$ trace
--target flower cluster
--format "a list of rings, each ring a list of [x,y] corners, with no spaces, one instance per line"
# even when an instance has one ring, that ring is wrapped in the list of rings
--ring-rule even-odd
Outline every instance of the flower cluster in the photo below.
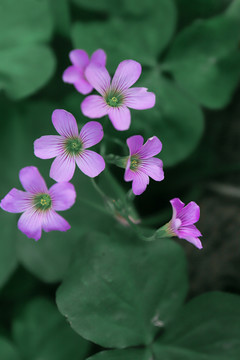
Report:
[[[75,204],[76,192],[73,185],[69,182],[73,177],[76,166],[87,176],[94,178],[104,171],[106,164],[103,156],[90,148],[100,143],[104,137],[103,125],[96,121],[88,121],[79,131],[76,119],[71,113],[63,109],[55,109],[52,115],[52,123],[58,135],[45,135],[34,141],[34,153],[36,157],[43,159],[55,158],[52,163],[49,174],[57,183],[48,189],[37,168],[33,166],[23,168],[19,174],[20,181],[25,191],[13,189],[3,198],[0,205],[3,210],[15,213],[23,213],[18,222],[18,228],[29,237],[36,240],[40,239],[42,230],[47,232],[55,230],[65,231],[70,228],[69,223],[56,212],[68,209]],[[131,114],[129,109],[144,110],[154,107],[156,99],[155,94],[144,87],[132,87],[140,77],[142,70],[141,65],[135,60],[124,60],[118,66],[112,80],[106,68],[106,53],[101,49],[96,50],[90,58],[84,50],[77,49],[70,52],[70,59],[72,63],[63,73],[63,81],[73,85],[79,93],[86,95],[96,90],[99,95],[94,94],[86,97],[80,107],[83,115],[91,119],[97,119],[107,115],[115,129],[119,131],[128,130],[131,124]],[[129,155],[121,157],[116,157],[115,165],[119,166],[119,158],[125,169],[124,180],[132,183],[132,193],[139,196],[146,190],[150,178],[159,182],[164,179],[163,162],[156,156],[162,151],[162,144],[157,136],[153,136],[144,143],[144,138],[140,135],[134,135],[126,139]],[[171,203],[173,208],[173,216],[171,221],[164,226],[166,236],[175,236],[186,239],[200,249],[202,245],[198,237],[202,235],[193,224],[199,220],[200,211],[198,206],[193,201],[186,206],[178,199],[172,199]],[[131,216],[125,218],[118,214],[126,223],[133,223]],[[136,221],[135,226],[140,222]]]

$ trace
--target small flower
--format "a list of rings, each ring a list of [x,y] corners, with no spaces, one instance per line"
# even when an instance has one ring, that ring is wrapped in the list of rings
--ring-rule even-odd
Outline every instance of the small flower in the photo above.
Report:
[[[78,92],[85,95],[90,93],[93,89],[93,87],[87,80],[85,76],[85,70],[89,64],[93,64],[96,66],[106,66],[106,55],[104,51],[100,49],[96,50],[92,55],[90,60],[88,54],[83,50],[77,49],[70,52],[69,56],[71,61],[73,65],[69,67],[64,71],[63,76],[63,81],[67,83],[73,84]]]
[[[88,82],[99,92],[101,96],[97,95],[91,95],[84,99],[81,105],[81,109],[84,115],[90,118],[100,118],[106,115],[108,115],[113,125],[116,129],[121,131],[126,130],[130,127],[131,117],[129,108],[140,110],[152,108],[155,104],[155,94],[147,91],[149,89],[141,87],[130,88],[138,79],[140,77],[142,69],[140,64],[133,60],[125,60],[119,64],[112,81],[106,67],[97,67],[93,64],[89,65],[85,73]]]
[[[198,237],[203,235],[201,233],[194,224],[195,223],[199,220],[200,214],[200,209],[198,205],[193,201],[186,205],[178,198],[175,198],[170,201],[173,209],[173,215],[171,220],[168,224],[168,231],[172,236],[176,236],[181,239],[184,239],[191,243],[199,249],[202,249],[202,244]]]
[[[36,241],[41,238],[42,228],[45,232],[54,231],[67,231],[70,227],[69,223],[55,211],[60,211],[69,209],[75,202],[76,194],[74,187],[71,183],[56,183],[48,190],[44,180],[36,167],[30,166],[20,170],[19,177],[21,183],[25,191],[18,190],[14,188],[1,200],[0,207],[4,210],[13,213],[23,213],[19,219],[18,224],[18,228],[27,236],[36,240]]]
[[[133,193],[136,195],[140,195],[145,191],[147,186],[149,183],[149,176],[156,181],[162,181],[164,178],[163,168],[163,164],[161,160],[153,156],[157,155],[162,149],[162,144],[160,140],[155,136],[147,140],[147,141],[143,146],[143,137],[139,135],[135,135],[127,139],[127,144],[129,148],[130,152],[127,162],[124,178],[125,181],[133,181],[132,186]]]
[[[52,113],[52,121],[55,128],[60,135],[51,135],[43,136],[34,142],[34,154],[41,159],[48,159],[56,157],[52,164],[50,171],[50,177],[59,182],[71,180],[74,174],[76,163],[77,165],[83,173],[90,177],[95,177],[103,171],[105,167],[105,162],[102,156],[95,152],[87,149],[90,147],[100,142],[103,137],[103,129],[100,123],[93,121],[86,123],[82,128],[79,134],[76,120],[72,114],[64,110],[57,109]]]

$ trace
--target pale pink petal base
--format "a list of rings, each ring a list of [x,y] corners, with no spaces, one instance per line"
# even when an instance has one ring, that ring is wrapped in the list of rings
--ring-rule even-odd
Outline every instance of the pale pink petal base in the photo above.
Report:
[[[93,178],[99,175],[105,168],[105,162],[102,156],[95,152],[90,150],[85,150],[80,156],[76,157],[76,161],[77,165],[84,174],[88,176]]]
[[[128,130],[130,126],[131,121],[131,117],[130,110],[124,105],[120,107],[113,107],[109,109],[109,113],[108,114],[111,121],[116,130],[123,131]]]
[[[42,159],[49,159],[57,156],[60,155],[63,150],[63,139],[61,136],[55,135],[46,135],[48,136],[43,136],[36,140],[35,139],[34,146],[34,155]]]
[[[69,223],[61,216],[54,211],[52,210],[49,211],[44,214],[44,216],[42,226],[44,231],[48,232],[53,231],[66,231],[70,229],[71,227]]]
[[[62,183],[57,183],[52,186],[49,190],[49,194],[50,194],[52,201],[52,205],[55,211],[61,211],[66,210],[72,207],[75,202],[76,198],[76,192],[74,187],[71,183],[65,182],[60,182]]]
[[[19,173],[19,178],[22,185],[26,191],[34,194],[39,193],[47,193],[48,191],[46,184],[39,171],[36,167],[32,166],[22,168]]]
[[[98,122],[94,121],[90,121],[83,126],[80,132],[80,138],[83,144],[83,146],[85,149],[90,147],[93,146],[101,141],[103,137],[103,129],[102,125]]]
[[[74,174],[75,168],[75,162],[74,158],[63,153],[62,155],[56,157],[51,166],[50,171],[50,177],[59,182],[66,182],[71,180]]]
[[[84,116],[91,118],[100,118],[108,114],[108,107],[105,101],[101,96],[97,95],[91,95],[87,97],[86,97],[81,104],[81,110]]]
[[[25,211],[31,206],[32,196],[31,194],[13,188],[1,201],[0,206],[2,209],[8,212],[15,213],[20,213]]]
[[[33,209],[28,209],[28,210],[24,212],[21,216],[18,221],[18,226],[19,230],[23,232],[27,237],[35,239],[36,241],[40,239],[41,238],[42,228],[42,222],[43,214]]]
[[[57,132],[61,135],[65,137],[74,137],[78,136],[78,128],[76,120],[72,114],[62,109],[57,109],[53,111],[52,117],[52,121],[55,128]]]

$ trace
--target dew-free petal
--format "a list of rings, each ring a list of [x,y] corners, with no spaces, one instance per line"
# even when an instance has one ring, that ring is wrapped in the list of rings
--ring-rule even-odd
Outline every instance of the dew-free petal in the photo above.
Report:
[[[76,120],[73,115],[69,112],[62,109],[57,109],[53,111],[52,117],[52,121],[55,128],[57,132],[61,135],[65,137],[74,137],[78,136],[78,128]]]
[[[196,247],[199,249],[202,249],[203,247],[201,242],[200,239],[193,237],[190,236],[185,238],[184,239],[191,243]]]
[[[130,156],[136,154],[140,149],[143,145],[144,140],[142,136],[140,135],[136,135],[129,137],[127,140],[127,144],[129,148],[130,154]]]
[[[77,165],[84,174],[90,177],[95,177],[101,173],[105,168],[105,162],[102,156],[95,152],[90,150],[85,150],[83,153],[76,157],[76,161]]]
[[[129,168],[128,168],[125,170],[124,179],[127,183],[128,182],[133,180],[134,178],[135,173]]]
[[[136,88],[132,88],[128,89],[124,92],[125,96],[125,105],[131,108],[138,110],[150,109],[150,108],[154,107],[156,101],[156,97],[154,93],[150,92],[147,91],[147,88],[140,88],[134,87]]]
[[[21,216],[18,221],[18,226],[19,230],[23,232],[27,237],[35,239],[36,241],[40,239],[41,238],[42,228],[42,223],[43,213],[37,212],[36,210],[32,209],[28,209],[28,210],[24,212]]]
[[[61,136],[55,135],[47,135],[41,137],[34,142],[34,155],[42,159],[49,159],[55,157],[59,155],[63,152],[63,139]]]
[[[145,144],[142,147],[139,152],[139,155],[141,159],[146,159],[154,156],[161,152],[162,148],[162,144],[160,140],[155,136],[149,138]]]
[[[122,106],[118,108],[117,107],[115,108],[113,107],[109,109],[109,113],[108,114],[110,119],[112,123],[115,128],[116,129],[120,131],[128,130],[130,126],[131,120],[131,116],[130,111],[126,106]]]
[[[62,183],[57,183],[52,186],[49,190],[49,195],[51,196],[52,202],[52,206],[54,210],[61,211],[66,210],[72,207],[75,202],[76,198],[76,192],[74,187],[71,183],[65,182],[60,182]]]
[[[141,74],[142,68],[141,69],[141,64],[133,60],[124,60],[119,64],[115,73],[112,81],[111,88],[116,89],[123,91],[133,85],[139,78]]]
[[[83,114],[84,115],[90,118],[100,118],[106,115],[108,115],[107,114],[109,110],[107,105],[105,101],[101,96],[97,95],[91,95],[87,97],[86,97],[81,104],[81,110]]]
[[[68,83],[73,84],[81,79],[83,75],[82,71],[81,71],[75,66],[69,66],[64,72],[62,77],[64,82]]]
[[[99,49],[97,50],[92,54],[91,58],[91,62],[95,64],[100,66],[104,66],[105,68],[106,62],[106,54],[103,49]]]
[[[47,193],[48,191],[46,184],[38,169],[37,168],[33,166],[22,168],[19,173],[19,178],[21,183],[25,190],[29,192],[34,194],[39,193]]]
[[[92,63],[86,68],[85,75],[85,76],[89,83],[102,95],[106,94],[105,93],[109,88],[111,79],[109,74],[106,68],[101,66],[96,66],[98,65]]]
[[[94,121],[90,121],[83,126],[80,132],[80,138],[83,143],[84,148],[88,148],[92,146],[93,146],[101,141],[103,137],[103,129],[102,125],[98,122]]]
[[[28,193],[14,188],[1,200],[0,206],[2,209],[8,212],[15,213],[20,213],[26,211],[31,205],[32,196]]]
[[[191,225],[195,223],[199,220],[200,216],[200,209],[198,205],[194,202],[192,201],[183,208],[179,213],[177,217],[182,221],[182,225],[184,226]]]
[[[79,80],[75,82],[74,81],[74,86],[78,92],[84,95],[86,95],[90,93],[93,89],[92,85],[88,83],[84,77],[82,75]]]
[[[143,171],[146,175],[150,176],[153,180],[158,181],[162,181],[164,178],[163,165],[162,160],[161,160],[157,158],[152,158],[148,159],[142,160],[140,167],[141,171]]]
[[[170,200],[171,206],[172,204],[173,214],[173,218],[176,218],[177,214],[182,210],[185,204],[178,198],[173,198],[175,199]]]
[[[75,162],[74,158],[64,154],[57,156],[53,162],[50,169],[50,177],[59,182],[66,182],[71,180],[74,174],[75,168]]]
[[[72,50],[69,55],[70,59],[73,64],[81,69],[83,69],[88,65],[90,60],[88,55],[84,50],[80,49],[74,49],[76,50]]]
[[[54,211],[55,210],[51,210],[44,214],[44,216],[42,226],[44,231],[48,232],[53,231],[66,231],[70,229],[71,227],[69,223],[61,216]]]
[[[178,236],[181,238],[190,237],[188,236],[197,237],[202,236],[201,232],[199,231],[195,225],[190,225],[186,226],[181,226],[178,230]]]
[[[149,183],[149,177],[145,174],[140,171],[135,173],[132,185],[132,189],[134,194],[136,195],[140,195],[145,191],[147,186]]]

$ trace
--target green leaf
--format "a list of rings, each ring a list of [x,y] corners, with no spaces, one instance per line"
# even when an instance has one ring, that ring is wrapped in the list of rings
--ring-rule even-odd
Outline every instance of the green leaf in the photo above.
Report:
[[[70,7],[69,0],[58,0],[57,2],[54,0],[50,0],[50,7],[53,18],[55,29],[60,35],[65,36],[69,36],[71,23],[70,12]]]
[[[16,350],[12,344],[6,339],[2,337],[0,337],[0,358],[6,360],[20,360],[20,358]]]
[[[159,2],[155,10],[154,15],[150,14],[146,14],[144,19],[141,17],[133,19],[113,17],[106,21],[89,22],[75,23],[72,30],[72,39],[75,48],[82,48],[91,53],[100,47],[105,50],[108,56],[107,65],[111,72],[114,72],[118,64],[125,59],[133,59],[138,61],[142,64],[152,66],[156,64],[157,60],[157,56],[161,53],[168,43],[172,35],[175,28],[176,18],[175,10],[172,1],[166,0]]]
[[[129,349],[125,350],[122,350],[104,351],[97,354],[87,359],[88,360],[135,360],[133,359],[140,360],[150,360],[151,358],[151,354],[149,350],[145,349]]]
[[[13,336],[16,343],[23,358],[27,360],[38,360],[42,359],[47,360],[64,360],[68,359],[75,360],[84,360],[89,350],[90,344],[75,333],[60,314],[55,306],[49,301],[43,298],[37,298],[26,305],[25,309],[20,314],[13,322]]]
[[[151,72],[145,72],[143,79],[141,81],[142,86],[148,87],[149,91],[153,91],[156,95],[156,106],[150,110],[133,112],[131,130],[133,134],[142,133],[147,138],[155,135],[159,137],[163,144],[163,149],[159,156],[163,161],[165,166],[172,166],[183,160],[191,154],[198,144],[203,133],[204,127],[204,119],[203,114],[199,106],[171,81],[160,76],[156,70]]]
[[[226,360],[235,360],[240,358],[240,296],[224,293],[213,292],[201,295],[195,298],[186,304],[169,326],[154,347],[156,355],[156,359],[162,359],[165,352],[176,355],[163,357],[170,360],[180,359],[213,360],[217,359]],[[178,358],[176,354],[180,354]],[[169,348],[166,352],[166,347]]]
[[[187,0],[175,0],[176,5],[177,5],[180,24],[184,26],[199,18],[203,19],[211,17],[221,12],[230,4],[232,0],[194,0],[194,2]]]
[[[1,208],[0,219],[1,236],[0,247],[0,289],[4,285],[12,273],[15,269],[17,265],[16,244],[16,237],[17,233],[16,224],[16,216],[13,214],[6,214]]]
[[[19,99],[30,95],[42,87],[49,79],[52,75],[55,69],[55,59],[53,54],[50,49],[43,44],[43,42],[50,40],[52,32],[52,20],[47,0],[23,0],[20,2],[17,0],[2,0],[0,6],[0,46],[1,50],[0,65],[0,88],[6,91],[10,98]]]
[[[55,58],[51,50],[46,45],[32,45],[24,46],[26,45],[3,50],[1,53],[0,62],[0,89],[2,88],[7,92],[8,96],[14,99],[19,99],[30,95],[38,90],[45,85],[52,75],[56,66]]]
[[[212,109],[222,108],[228,104],[239,81],[240,75],[240,69],[239,65],[240,57],[240,52],[238,48],[240,37],[240,19],[227,13],[205,21],[199,21],[186,28],[177,36],[162,68],[172,73],[179,85],[188,91],[195,99],[203,105]]]
[[[101,234],[93,234],[83,238],[77,256],[57,292],[57,303],[61,313],[66,316],[74,330],[85,338],[105,347],[123,348],[151,343],[159,329],[167,324],[184,300],[187,288],[187,283],[185,269],[185,260],[181,248],[176,244],[168,240],[151,243],[145,243],[129,235],[129,230],[114,232],[109,236]]]

